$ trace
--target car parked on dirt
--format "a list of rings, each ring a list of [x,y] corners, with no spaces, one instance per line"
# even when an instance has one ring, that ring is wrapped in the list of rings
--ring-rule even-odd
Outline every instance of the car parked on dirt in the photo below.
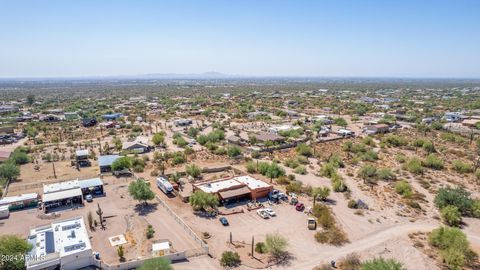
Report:
[[[298,202],[295,206],[296,210],[299,211],[303,211],[305,208],[304,204],[300,202]]]
[[[276,213],[270,208],[264,208],[266,209],[262,209],[271,217],[277,216],[276,215]]]
[[[228,222],[227,218],[223,217],[220,217],[219,220],[223,226],[229,226],[229,222]]]
[[[264,219],[268,219],[270,217],[268,213],[263,209],[259,209],[258,211],[257,209],[257,214]]]
[[[315,218],[308,218],[307,222],[307,226],[309,230],[316,230],[317,226],[317,222],[316,222]]]

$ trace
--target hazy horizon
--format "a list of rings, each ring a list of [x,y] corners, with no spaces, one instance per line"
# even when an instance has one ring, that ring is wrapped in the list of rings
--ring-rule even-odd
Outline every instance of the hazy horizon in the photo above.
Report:
[[[59,78],[133,77],[154,74],[198,74],[214,72],[240,77],[345,78],[409,78],[480,79],[480,17],[476,14],[480,7],[480,2],[468,0],[456,1],[407,1],[387,2],[378,0],[364,1],[243,1],[239,2],[205,1],[88,1],[74,2],[25,0],[21,1],[1,1],[0,6],[0,32],[2,39],[0,46],[0,79],[43,78]]]

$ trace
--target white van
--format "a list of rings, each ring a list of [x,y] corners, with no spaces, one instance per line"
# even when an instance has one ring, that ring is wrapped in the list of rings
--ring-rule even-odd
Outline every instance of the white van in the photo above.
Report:
[[[173,192],[173,187],[169,181],[168,183],[168,180],[162,177],[158,177],[156,180],[158,188],[164,192],[165,194],[169,194],[169,193]]]

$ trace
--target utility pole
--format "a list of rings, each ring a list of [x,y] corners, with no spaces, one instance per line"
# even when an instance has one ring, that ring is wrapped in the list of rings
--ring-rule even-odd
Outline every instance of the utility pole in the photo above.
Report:
[[[251,249],[252,258],[256,257],[254,255],[254,236],[252,236],[252,240]]]
[[[52,164],[54,176],[55,180],[57,178],[56,173],[55,167],[55,163],[53,162]]]

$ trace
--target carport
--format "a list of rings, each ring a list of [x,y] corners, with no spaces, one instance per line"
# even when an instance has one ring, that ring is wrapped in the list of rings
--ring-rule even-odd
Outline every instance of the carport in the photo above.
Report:
[[[251,194],[251,193],[250,189],[246,186],[244,186],[237,188],[233,189],[229,189],[221,191],[218,192],[219,196],[222,201],[226,201],[244,198],[250,198]]]
[[[49,193],[44,194],[42,199],[43,199],[44,208],[45,212],[47,212],[52,209],[59,207],[66,206],[72,206],[78,204],[83,206],[82,192],[80,188],[72,189],[60,191]]]

